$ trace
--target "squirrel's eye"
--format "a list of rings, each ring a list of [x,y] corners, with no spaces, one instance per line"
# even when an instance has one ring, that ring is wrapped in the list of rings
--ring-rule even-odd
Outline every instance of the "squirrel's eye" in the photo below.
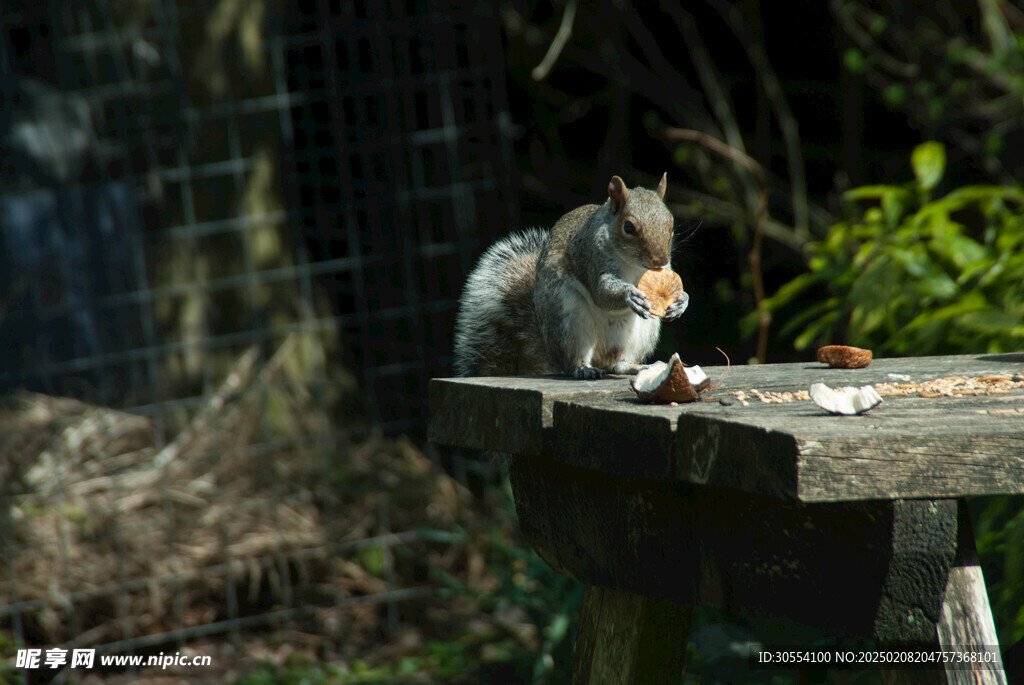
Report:
[[[637,229],[635,225],[632,221],[628,220],[624,222],[623,227],[624,232],[628,235],[637,235]]]

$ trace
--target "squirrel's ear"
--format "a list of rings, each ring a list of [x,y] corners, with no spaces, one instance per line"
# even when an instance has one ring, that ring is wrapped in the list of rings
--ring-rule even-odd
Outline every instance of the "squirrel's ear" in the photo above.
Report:
[[[656,191],[658,198],[663,200],[667,186],[667,172],[665,172],[662,177]]]
[[[613,214],[619,212],[629,196],[629,192],[621,178],[617,176],[613,176],[608,187],[608,194],[612,201]]]

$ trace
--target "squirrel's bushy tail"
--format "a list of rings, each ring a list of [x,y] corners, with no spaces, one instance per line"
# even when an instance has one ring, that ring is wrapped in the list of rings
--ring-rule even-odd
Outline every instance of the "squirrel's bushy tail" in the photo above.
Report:
[[[549,232],[539,229],[528,229],[508,236],[496,242],[485,252],[467,280],[461,298],[455,325],[454,369],[457,376],[476,376],[538,374],[547,372],[544,352],[540,346],[539,333],[534,315],[533,296],[538,260],[549,238]]]

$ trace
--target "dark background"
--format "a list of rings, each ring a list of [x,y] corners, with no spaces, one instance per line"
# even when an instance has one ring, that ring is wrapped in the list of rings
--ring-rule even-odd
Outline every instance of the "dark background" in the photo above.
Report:
[[[911,183],[910,152],[920,142],[938,140],[948,152],[947,172],[935,195],[975,182],[1018,186],[1024,177],[1024,14],[1017,3],[991,1],[589,2],[414,0],[87,0],[1,1],[0,6],[0,388],[13,397],[26,390],[83,401],[52,406],[34,394],[27,410],[2,404],[0,483],[4,649],[82,638],[115,650],[181,647],[197,635],[230,636],[234,655],[263,653],[242,640],[239,624],[320,659],[376,660],[387,683],[403,658],[441,682],[492,672],[556,681],[569,651],[579,588],[516,545],[514,516],[487,469],[425,445],[428,382],[452,374],[452,330],[463,281],[487,246],[512,230],[550,226],[572,207],[602,201],[611,175],[648,188],[669,173],[668,203],[678,221],[674,264],[692,298],[684,318],[664,328],[658,358],[677,352],[690,364],[744,363],[757,355],[756,339],[740,322],[758,308],[751,254],[758,228],[758,184],[749,171],[704,146],[672,138],[671,128],[694,130],[746,153],[763,169],[768,196],[759,267],[767,297],[806,268],[810,246],[851,211],[841,193],[860,185]],[[1019,634],[1021,502],[1005,499],[978,505],[985,571],[1003,634]],[[182,514],[178,480],[150,494],[154,508],[126,516],[86,508],[119,498],[160,452],[178,440],[191,483],[211,483],[206,506],[234,514],[216,531]],[[214,541],[196,572],[208,580],[197,590],[184,575],[143,564],[171,559],[199,533]],[[144,420],[145,449],[100,433],[95,450],[71,439],[101,425],[95,415]],[[782,307],[768,330],[765,362],[808,359],[780,329],[792,311]],[[48,562],[51,551],[118,563],[62,587],[70,557]],[[73,484],[102,476],[113,485],[104,495],[77,501]],[[149,617],[149,584],[165,588],[173,616]],[[121,526],[160,541],[143,553],[121,545]],[[240,557],[229,543],[254,536],[270,546]],[[295,501],[309,503],[301,531],[285,522]],[[275,571],[234,578],[229,559]],[[86,615],[110,622],[105,634],[80,623]],[[553,51],[561,24],[571,23],[570,39]],[[68,602],[54,606],[50,587],[65,589]],[[54,507],[65,496],[85,509]],[[54,530],[76,532],[66,546]]]
[[[57,7],[9,2],[4,17],[4,157],[6,318],[11,351],[0,367],[0,383],[82,395],[125,406],[189,397],[210,381],[214,368],[154,391],[167,342],[191,326],[203,351],[273,336],[272,306],[219,275],[216,262],[240,261],[221,271],[265,283],[284,283],[310,310],[311,326],[334,333],[338,361],[359,380],[360,399],[346,407],[388,433],[423,434],[426,381],[451,373],[451,328],[463,280],[486,246],[512,229],[551,224],[576,205],[602,201],[608,178],[618,173],[631,185],[652,185],[667,170],[670,205],[678,218],[676,264],[692,300],[683,320],[665,330],[659,357],[678,349],[688,363],[718,363],[720,346],[738,364],[755,355],[755,339],[741,334],[738,321],[756,308],[749,259],[756,214],[751,175],[705,149],[668,138],[668,126],[699,130],[749,153],[768,173],[770,223],[761,254],[766,296],[805,267],[806,246],[844,213],[839,193],[856,185],[909,180],[908,151],[922,141],[936,139],[949,147],[947,186],[1019,179],[1019,102],[942,57],[953,39],[984,52],[989,41],[976,3],[726,2],[578,5],[569,39],[541,81],[531,75],[551,46],[566,6],[546,2],[489,4],[418,2],[251,2],[225,21],[219,34],[206,25],[219,3],[139,5],[99,0]],[[244,215],[266,210],[245,205],[258,153],[269,158],[273,175],[261,191],[273,200],[280,249],[274,277],[250,257]],[[217,292],[196,322],[183,322],[180,302],[156,307],[167,283],[194,282],[202,260],[215,262],[203,275]],[[797,358],[790,340],[769,335],[767,362]],[[963,103],[984,96],[993,102],[989,120]],[[53,282],[41,293],[26,287],[43,270]],[[1000,2],[1009,29],[1020,23],[1019,10]],[[177,250],[193,253],[191,265],[161,259]],[[242,38],[249,29],[262,33],[250,46]],[[993,60],[992,72],[1015,67]]]

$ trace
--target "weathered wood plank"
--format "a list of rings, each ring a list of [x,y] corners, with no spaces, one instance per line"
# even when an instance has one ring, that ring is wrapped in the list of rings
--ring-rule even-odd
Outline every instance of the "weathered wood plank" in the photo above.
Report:
[[[541,448],[544,430],[552,425],[552,405],[556,400],[586,397],[600,397],[621,394],[625,389],[621,377],[585,382],[553,377],[538,376],[534,377],[500,377],[431,379],[429,386],[429,403],[431,414],[428,429],[428,439],[436,444],[523,454],[538,454]]]
[[[855,417],[832,417],[808,401],[783,404],[701,402],[673,407],[640,404],[631,394],[625,376],[587,382],[550,377],[438,379],[431,382],[430,439],[436,443],[522,454],[539,454],[547,438],[563,462],[609,473],[722,486],[807,502],[905,498],[933,498],[1024,492],[1024,411],[1024,393],[954,398],[891,397],[867,414]],[[821,380],[832,385],[858,385],[890,381],[889,373],[907,374],[916,382],[954,375],[978,376],[1024,371],[1024,354],[879,359],[866,369],[833,369],[814,363],[733,367],[714,394],[717,399],[734,390],[794,391]],[[712,379],[722,379],[724,367],[707,368]]]
[[[940,498],[973,495],[1024,492],[1024,414],[978,413],[1014,403],[1024,407],[1024,393],[957,400],[892,398],[864,416],[850,417],[829,416],[809,402],[722,406],[714,403],[667,407],[642,405],[628,398],[604,398],[555,402],[554,410],[553,451],[566,463],[611,473],[722,486],[807,502],[910,498]]]

